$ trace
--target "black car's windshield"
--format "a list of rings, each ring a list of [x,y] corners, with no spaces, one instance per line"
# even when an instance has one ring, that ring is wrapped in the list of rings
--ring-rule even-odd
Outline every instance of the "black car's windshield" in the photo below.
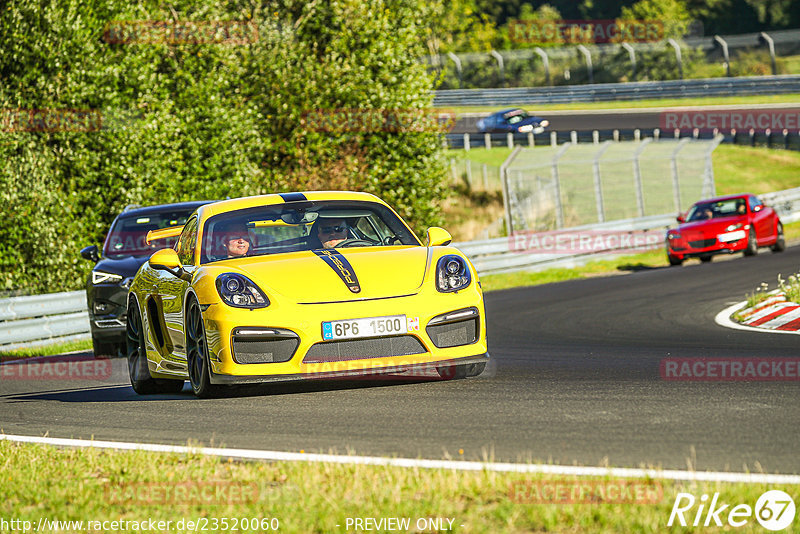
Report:
[[[419,241],[390,209],[378,203],[359,201],[303,201],[238,210],[219,214],[207,220],[204,227],[201,249],[201,264],[238,257],[266,255],[309,250],[352,247],[373,247],[397,245],[421,245]]]
[[[148,255],[159,249],[173,247],[178,237],[173,237],[154,241],[148,245],[145,239],[148,231],[185,224],[193,209],[173,210],[169,211],[126,216],[122,214],[114,223],[105,242],[103,255],[112,259],[127,256]]]
[[[697,221],[715,218],[739,215],[744,215],[746,212],[746,203],[744,198],[732,199],[714,202],[700,203],[694,205],[688,214],[687,221]]]

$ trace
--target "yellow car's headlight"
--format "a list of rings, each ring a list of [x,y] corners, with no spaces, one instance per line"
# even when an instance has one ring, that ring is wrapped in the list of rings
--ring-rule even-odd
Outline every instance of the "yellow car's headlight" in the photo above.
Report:
[[[225,303],[233,307],[244,308],[265,308],[271,303],[262,290],[253,282],[245,276],[237,273],[223,273],[216,278],[216,287],[220,296]]]
[[[446,255],[438,260],[436,272],[436,286],[438,291],[443,292],[454,292],[466,288],[471,283],[471,274],[464,259],[456,255]]]

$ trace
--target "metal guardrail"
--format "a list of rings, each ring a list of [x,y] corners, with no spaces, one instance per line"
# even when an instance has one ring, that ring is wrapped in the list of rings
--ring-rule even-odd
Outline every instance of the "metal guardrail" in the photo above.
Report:
[[[54,343],[72,341],[90,338],[89,322],[85,291],[76,291],[50,294],[4,298],[0,300],[0,351],[5,351]]]
[[[729,78],[718,78],[687,80],[674,80],[651,82],[632,82],[550,87],[522,88],[464,89],[441,90],[436,91],[434,97],[434,106],[439,107],[472,106],[499,106],[586,102],[604,102],[622,100],[631,100],[720,96],[735,96],[800,93],[800,75],[778,75]]]
[[[536,271],[559,267],[572,267],[600,259],[610,259],[620,255],[608,250],[602,250],[592,253],[570,254],[530,254],[512,250],[510,237],[502,237],[486,240],[458,243],[453,244],[468,256],[480,274],[492,274],[519,271]],[[614,221],[565,229],[563,231],[663,231],[676,224],[676,214],[664,214],[647,217]],[[800,221],[800,187],[761,195],[761,200],[775,209],[785,224]]]

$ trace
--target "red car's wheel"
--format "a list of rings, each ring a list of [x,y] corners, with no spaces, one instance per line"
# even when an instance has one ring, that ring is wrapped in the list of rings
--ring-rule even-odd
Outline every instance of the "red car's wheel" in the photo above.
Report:
[[[783,229],[782,223],[779,222],[777,226],[777,233],[776,242],[770,247],[773,252],[780,252],[784,251],[786,247]]]
[[[748,235],[748,241],[747,246],[743,251],[745,256],[755,256],[758,252],[758,247],[754,231],[751,229]]]

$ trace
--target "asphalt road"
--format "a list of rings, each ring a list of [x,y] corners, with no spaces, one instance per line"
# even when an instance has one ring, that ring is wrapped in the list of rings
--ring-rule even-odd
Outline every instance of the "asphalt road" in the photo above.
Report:
[[[0,380],[0,428],[4,433],[183,444],[189,439],[210,445],[273,450],[331,452],[410,457],[548,461],[565,464],[663,467],[800,473],[800,382],[674,382],[661,379],[658,366],[664,357],[796,357],[800,337],[730,330],[714,324],[716,313],[762,283],[795,272],[800,264],[800,248],[791,248],[781,255],[762,250],[760,256],[703,264],[691,262],[679,268],[630,270],[621,275],[489,293],[486,299],[492,364],[481,377],[459,381],[321,382],[242,390],[222,399],[198,400],[185,390],[180,395],[136,396],[128,384],[124,360],[114,360],[112,377],[101,380]]]

